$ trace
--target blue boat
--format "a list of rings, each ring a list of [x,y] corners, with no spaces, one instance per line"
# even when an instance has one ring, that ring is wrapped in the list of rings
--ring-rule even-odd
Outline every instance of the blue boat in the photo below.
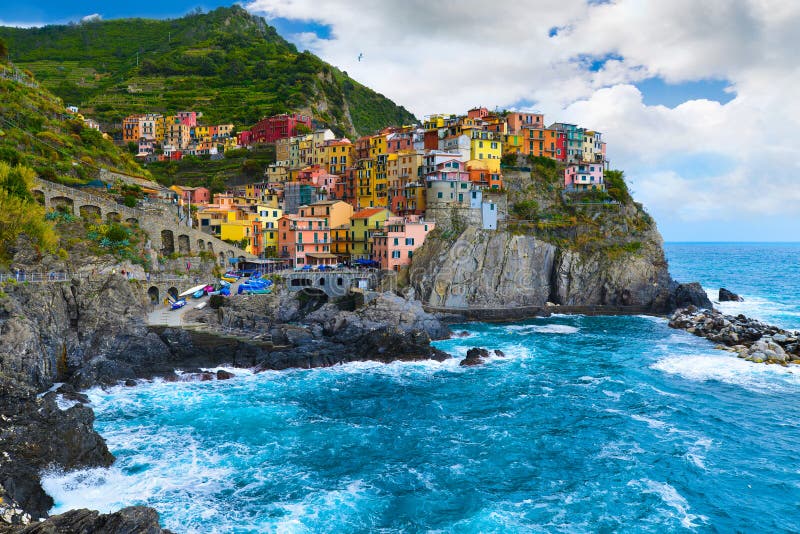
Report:
[[[192,297],[195,299],[197,299],[202,298],[205,294],[205,290],[201,289],[193,293]]]
[[[174,310],[184,307],[187,303],[185,299],[179,299],[179,300],[171,302],[171,309]]]

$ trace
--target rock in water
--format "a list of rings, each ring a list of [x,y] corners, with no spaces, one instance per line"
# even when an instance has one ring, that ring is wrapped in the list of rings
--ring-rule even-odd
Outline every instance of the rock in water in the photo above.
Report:
[[[17,534],[97,533],[140,534],[162,534],[171,532],[160,527],[158,514],[154,509],[142,506],[126,507],[115,513],[105,514],[85,509],[71,510],[67,512],[17,530],[11,530]]]
[[[484,348],[480,348],[474,347],[469,349],[467,353],[465,358],[460,362],[460,366],[473,366],[480,365],[484,363],[484,358],[489,358],[489,352]]]
[[[735,302],[739,302],[743,301],[743,298],[736,294],[730,291],[725,288],[720,288],[719,291],[718,298],[719,302],[728,302],[732,301]]]
[[[686,284],[680,284],[673,290],[673,308],[681,308],[689,306],[695,306],[704,309],[712,309],[713,306],[708,296],[699,283],[695,282]]]

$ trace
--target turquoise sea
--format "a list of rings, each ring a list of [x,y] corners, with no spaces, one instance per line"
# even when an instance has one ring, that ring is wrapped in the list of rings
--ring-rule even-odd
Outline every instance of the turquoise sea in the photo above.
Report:
[[[800,525],[800,370],[749,363],[714,349],[709,342],[668,328],[664,320],[650,317],[557,316],[514,324],[463,324],[454,328],[470,334],[437,343],[456,358],[443,363],[353,364],[334,368],[253,374],[236,369],[236,379],[220,382],[177,383],[151,382],[137,387],[90,391],[99,429],[119,461],[111,468],[47,474],[45,487],[57,502],[55,512],[79,506],[110,511],[126,505],[147,504],[159,509],[165,527],[181,532],[796,532]],[[723,244],[674,244],[666,246],[674,276],[682,281],[697,280],[714,292],[722,285],[745,296],[745,303],[726,305],[728,311],[743,312],[792,328],[800,328],[800,245]],[[473,345],[502,350],[507,354],[480,367],[460,368],[457,360]]]

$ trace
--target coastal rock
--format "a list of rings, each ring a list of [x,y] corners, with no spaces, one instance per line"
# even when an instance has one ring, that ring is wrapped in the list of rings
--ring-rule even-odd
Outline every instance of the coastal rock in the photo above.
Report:
[[[112,514],[101,514],[96,511],[81,509],[71,510],[65,513],[53,516],[43,521],[19,528],[0,529],[1,533],[28,534],[58,534],[65,533],[88,534],[93,533],[126,534],[169,534],[170,530],[162,529],[159,524],[159,515],[154,509],[142,506],[126,507]]]
[[[736,294],[730,291],[725,288],[720,288],[718,295],[718,302],[727,302],[731,301],[735,302],[739,302],[743,301],[743,298]]]
[[[513,309],[552,306],[592,307],[597,306],[629,307],[660,313],[690,304],[711,308],[711,303],[698,284],[678,284],[670,279],[660,236],[654,226],[644,232],[637,252],[613,254],[604,249],[578,251],[556,246],[533,235],[521,235],[506,231],[490,231],[468,226],[452,242],[442,238],[429,240],[415,253],[410,272],[410,282],[424,304],[444,311],[471,308]]]
[[[462,366],[475,366],[483,364],[485,359],[489,357],[489,352],[485,348],[481,348],[473,347],[467,351],[466,357],[462,359],[459,365]]]
[[[683,284],[677,284],[674,288],[672,292],[670,304],[670,309],[681,308],[688,306],[693,306],[705,309],[712,309],[713,306],[705,291],[698,282]]]
[[[793,333],[742,315],[729,316],[714,310],[699,310],[694,305],[677,311],[671,316],[669,325],[718,343],[725,348],[731,348],[741,358],[758,363],[784,363],[800,358],[800,348]]]
[[[6,494],[18,504],[24,512],[35,518],[44,517],[53,505],[53,501],[42,489],[40,483],[40,473],[42,469],[50,467],[73,469],[88,467],[107,467],[114,461],[101,436],[93,430],[94,415],[91,409],[81,404],[76,404],[65,410],[60,409],[57,403],[57,393],[52,391],[38,398],[30,388],[4,380],[0,381],[0,483]]]
[[[236,377],[233,373],[223,370],[218,370],[216,374],[217,381],[218,380],[226,380],[231,379]]]

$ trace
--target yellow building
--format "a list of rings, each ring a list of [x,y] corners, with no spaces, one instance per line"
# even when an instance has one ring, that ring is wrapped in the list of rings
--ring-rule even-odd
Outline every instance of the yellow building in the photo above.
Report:
[[[258,216],[257,219],[261,224],[262,231],[264,252],[268,254],[273,253],[277,253],[278,245],[278,221],[283,215],[283,210],[275,206],[258,204],[257,209]]]
[[[374,207],[360,210],[352,215],[351,222],[350,234],[351,244],[351,259],[371,259],[372,247],[372,234],[377,231],[381,231],[384,223],[388,217],[393,215],[387,208]]]
[[[346,224],[331,229],[331,253],[340,256],[344,259],[349,260],[352,248],[352,242],[350,238],[350,224]]]
[[[220,239],[227,241],[238,243],[245,239],[250,242],[252,227],[252,221],[248,220],[233,220],[220,223]],[[251,245],[249,244],[245,247],[247,252],[251,252]]]
[[[488,171],[494,173],[499,173],[502,154],[502,142],[496,139],[492,132],[477,130],[470,131],[471,138],[470,151],[470,160],[486,160]]]
[[[330,228],[334,228],[349,224],[354,212],[352,205],[343,201],[333,200],[328,201],[320,201],[309,205],[301,206],[299,210],[300,217],[309,217],[325,219],[326,225]]]
[[[337,140],[329,141],[319,149],[320,154],[319,159],[319,163],[329,174],[342,175],[347,171],[345,170],[353,164],[354,148],[351,141],[342,139],[344,140]]]
[[[503,146],[503,154],[518,154],[523,153],[524,141],[524,137],[520,135],[504,135],[503,138],[504,139]]]

